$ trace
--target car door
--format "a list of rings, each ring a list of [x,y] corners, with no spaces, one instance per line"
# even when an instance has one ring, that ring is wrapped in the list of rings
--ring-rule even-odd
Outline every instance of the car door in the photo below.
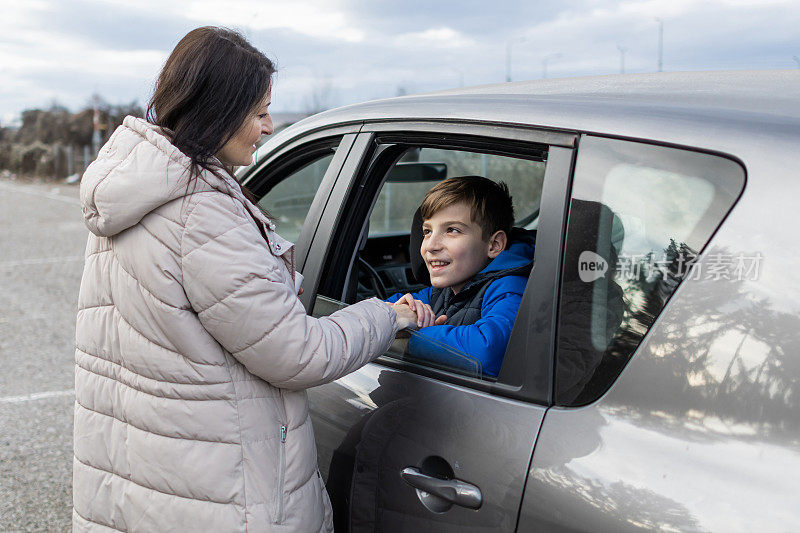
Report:
[[[309,309],[317,316],[326,315],[354,298],[360,254],[376,244],[398,237],[388,225],[380,236],[368,228],[382,204],[387,211],[386,184],[399,163],[414,166],[414,154],[427,153],[449,157],[451,162],[436,164],[467,169],[473,173],[534,168],[542,169],[534,223],[537,229],[535,261],[498,377],[427,364],[390,351],[373,363],[333,383],[309,390],[310,408],[317,441],[319,465],[332,500],[336,531],[515,531],[528,467],[544,414],[552,400],[553,350],[560,254],[574,144],[573,135],[500,126],[413,122],[366,125],[354,142],[315,230],[304,269]],[[384,252],[370,255],[402,273],[402,239]],[[393,205],[400,205],[397,186],[392,191]],[[376,218],[389,221],[394,216],[385,211]],[[524,171],[518,189],[525,191]]]

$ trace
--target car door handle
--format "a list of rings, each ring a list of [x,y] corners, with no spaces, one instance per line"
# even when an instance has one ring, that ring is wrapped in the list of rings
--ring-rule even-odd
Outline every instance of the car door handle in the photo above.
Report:
[[[482,503],[482,497],[480,489],[476,486],[456,479],[443,479],[421,473],[417,468],[411,467],[406,467],[401,471],[401,476],[406,483],[419,490],[431,494],[460,506],[466,507],[472,509],[478,509]]]

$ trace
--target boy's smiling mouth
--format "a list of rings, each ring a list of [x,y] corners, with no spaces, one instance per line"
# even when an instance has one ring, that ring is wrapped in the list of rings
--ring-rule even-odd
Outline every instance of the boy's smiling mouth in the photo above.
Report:
[[[449,261],[437,260],[431,260],[427,262],[429,266],[432,270],[437,271],[442,269],[449,265],[450,263]]]

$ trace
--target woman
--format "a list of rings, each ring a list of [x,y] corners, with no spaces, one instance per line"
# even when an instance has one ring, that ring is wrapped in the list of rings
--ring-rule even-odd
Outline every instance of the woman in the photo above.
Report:
[[[236,32],[208,26],[191,31],[178,44],[163,67],[145,120],[127,117],[86,172],[81,183],[82,209],[90,234],[80,292],[76,334],[76,396],[74,436],[74,530],[166,531],[319,531],[331,529],[330,505],[319,473],[305,389],[350,373],[387,349],[398,329],[413,326],[417,316],[407,307],[392,307],[375,299],[356,304],[324,319],[309,318],[295,293],[292,245],[274,233],[274,225],[247,198],[230,173],[234,166],[250,164],[259,138],[273,130],[268,110],[273,64]]]

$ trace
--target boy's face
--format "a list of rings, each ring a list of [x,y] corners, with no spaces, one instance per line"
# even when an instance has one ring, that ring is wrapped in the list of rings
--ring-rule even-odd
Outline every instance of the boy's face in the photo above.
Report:
[[[458,203],[447,207],[437,212],[430,218],[423,221],[423,239],[420,250],[429,272],[432,285],[438,288],[450,287],[456,293],[476,274],[488,265],[490,261],[500,253],[505,245],[505,234],[501,231],[496,233],[487,242],[483,238],[481,227],[471,219],[471,208],[465,203]],[[496,237],[498,233],[503,234],[502,246],[498,245]]]

